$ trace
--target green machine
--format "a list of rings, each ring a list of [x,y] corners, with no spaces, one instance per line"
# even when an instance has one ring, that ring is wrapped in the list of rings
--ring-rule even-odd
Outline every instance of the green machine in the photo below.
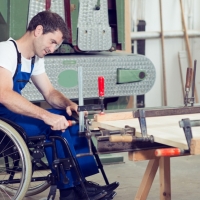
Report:
[[[100,33],[105,35],[104,39],[108,37],[112,38],[112,44],[107,50],[125,50],[124,17],[124,4],[125,0],[97,0],[95,4],[94,1],[68,0],[12,0],[1,0],[0,5],[0,28],[1,32],[0,37],[0,41],[6,40],[10,37],[17,39],[25,33],[28,22],[32,16],[38,12],[46,9],[54,11],[60,14],[64,18],[69,29],[69,38],[57,52],[58,53],[71,53],[75,51],[80,51],[80,40],[78,43],[78,36],[80,36],[82,30],[85,35],[91,35],[90,33],[92,30],[90,28],[93,24],[97,34],[92,34],[97,37]],[[93,17],[95,15],[100,18],[92,21],[85,19],[84,14],[89,11],[93,11],[88,13],[88,16],[90,13]],[[88,20],[88,24],[84,24],[84,20]],[[83,47],[84,51],[90,51],[94,49],[89,49],[85,50]],[[80,15],[81,8],[79,7],[83,7],[82,11]],[[90,10],[92,6],[94,10]],[[93,14],[98,12],[101,14]],[[85,6],[89,8],[84,9]],[[94,22],[97,26],[95,28]]]
[[[83,67],[83,95],[85,104],[93,102],[99,99],[98,92],[98,84],[97,82],[98,76],[104,76],[105,80],[105,94],[104,103],[106,109],[125,109],[128,103],[127,98],[129,96],[146,94],[151,89],[155,81],[156,74],[154,66],[150,60],[144,56],[138,55],[120,53],[116,53],[116,50],[125,50],[125,0],[34,0],[0,0],[0,41],[7,40],[10,36],[14,39],[18,39],[25,33],[27,25],[33,16],[39,12],[45,10],[50,10],[59,14],[65,21],[69,31],[69,36],[54,54],[45,57],[45,64],[46,72],[55,88],[62,92],[65,95],[76,101],[78,98],[78,79],[77,70],[79,66]],[[41,102],[44,100],[32,83],[30,84],[22,91],[22,95],[31,101],[36,102]],[[114,158],[114,162],[120,161]]]

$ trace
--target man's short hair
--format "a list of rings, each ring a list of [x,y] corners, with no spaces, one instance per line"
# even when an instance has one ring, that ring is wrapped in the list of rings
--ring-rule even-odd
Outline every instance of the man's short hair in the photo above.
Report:
[[[69,38],[69,32],[66,26],[66,24],[62,17],[56,13],[49,11],[44,11],[40,12],[31,19],[28,26],[27,31],[31,31],[35,30],[38,25],[42,25],[43,27],[43,34],[50,33],[48,32],[53,32],[59,30],[60,30],[63,35],[63,39],[66,40]]]

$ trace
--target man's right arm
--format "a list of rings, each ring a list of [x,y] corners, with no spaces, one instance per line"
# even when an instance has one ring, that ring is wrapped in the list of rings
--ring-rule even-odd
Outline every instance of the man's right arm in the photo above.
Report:
[[[64,130],[68,127],[68,123],[65,117],[51,113],[33,104],[29,101],[13,90],[13,84],[12,75],[10,71],[2,67],[0,67],[0,103],[13,112],[27,116],[43,120],[45,123],[51,126],[52,130]]]

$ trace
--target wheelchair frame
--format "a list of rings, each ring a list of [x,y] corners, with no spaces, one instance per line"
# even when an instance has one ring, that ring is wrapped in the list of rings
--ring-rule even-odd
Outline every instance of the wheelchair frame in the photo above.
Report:
[[[0,138],[0,147],[3,140],[7,137],[11,140],[14,145],[16,145],[11,148],[15,148],[14,155],[21,158],[20,168],[19,165],[19,158],[13,161],[14,165],[12,169],[10,168],[8,160],[9,154],[4,157],[6,173],[9,174],[9,179],[5,181],[6,180],[1,180],[1,172],[0,175],[0,191],[2,191],[9,195],[13,195],[11,199],[16,200],[14,199],[21,200],[26,196],[30,196],[38,194],[42,192],[51,186],[48,198],[53,200],[55,198],[57,186],[56,184],[57,180],[60,180],[60,173],[62,174],[63,180],[65,184],[69,181],[65,174],[65,170],[70,170],[72,167],[75,168],[76,173],[84,192],[88,200],[90,199],[87,193],[87,191],[84,185],[84,179],[81,175],[78,163],[76,159],[72,154],[68,144],[67,140],[59,136],[49,136],[50,143],[46,141],[46,137],[43,135],[39,136],[27,137],[26,133],[22,128],[11,121],[7,119],[0,117],[0,134],[3,133],[5,134],[4,138]],[[37,170],[37,164],[39,164],[44,168],[49,169],[47,165],[40,159],[44,157],[44,147],[51,147],[53,154],[53,168],[55,169],[56,175],[51,172],[48,176],[42,177],[36,177],[32,178],[32,174]],[[98,167],[102,174],[106,184],[109,184],[108,180],[104,171],[103,166],[98,156],[96,148],[92,142],[92,150],[94,155],[97,162]],[[56,144],[57,139],[61,142],[63,146],[65,154],[65,158],[59,159],[57,155]],[[14,179],[15,173],[13,169],[21,168],[22,175],[21,179]],[[45,182],[32,189],[29,188],[29,183],[38,181],[43,181]],[[9,187],[11,183],[19,183],[19,188]],[[0,158],[3,154],[0,148]],[[9,148],[8,146],[3,149],[5,153],[5,148]],[[33,157],[32,162],[30,155]]]

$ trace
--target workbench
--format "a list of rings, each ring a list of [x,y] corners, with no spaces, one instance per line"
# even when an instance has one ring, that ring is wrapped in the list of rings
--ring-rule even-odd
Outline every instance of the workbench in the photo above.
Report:
[[[160,200],[171,200],[171,191],[170,168],[170,157],[155,157],[155,149],[152,145],[151,148],[145,150],[131,151],[128,152],[129,160],[132,161],[136,161],[149,160],[147,167],[138,190],[135,197],[135,200],[146,200],[156,174],[159,168],[160,184]],[[196,120],[200,118],[200,114],[189,114],[185,115],[180,115],[166,116],[154,117],[146,118],[147,128],[147,135],[153,135],[155,143],[163,145],[164,148],[169,147],[175,147],[186,150],[189,148],[186,141],[183,129],[179,127],[179,122],[183,119],[188,118],[191,120]],[[128,113],[123,114],[118,113],[118,114],[108,116],[110,115],[101,116],[95,117],[93,124],[93,128],[97,128],[110,130],[114,130],[123,129],[127,125],[136,128],[136,134],[139,135],[140,133],[140,127],[138,118],[133,118],[132,113],[128,117]],[[193,127],[192,130],[193,138],[200,138],[200,127]],[[190,153],[184,153],[183,156],[190,155]],[[108,144],[107,146],[112,146]],[[121,118],[122,120],[118,120]],[[102,120],[106,119],[106,121]]]

